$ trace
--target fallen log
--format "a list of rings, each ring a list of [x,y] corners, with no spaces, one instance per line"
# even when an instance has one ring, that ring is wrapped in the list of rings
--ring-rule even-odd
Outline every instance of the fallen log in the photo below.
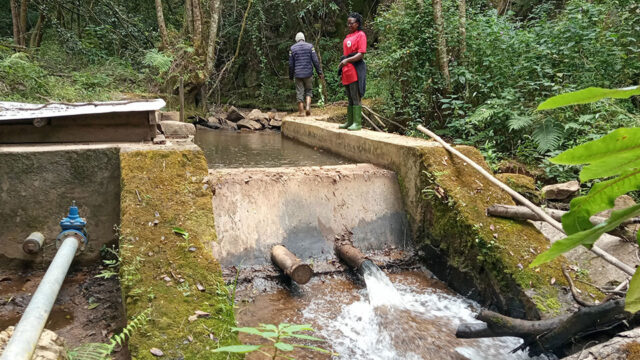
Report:
[[[514,352],[528,348],[529,356],[537,356],[544,353],[552,353],[560,357],[565,356],[564,347],[577,340],[595,333],[609,330],[617,326],[622,325],[617,332],[627,330],[629,322],[635,323],[636,319],[632,314],[624,310],[625,299],[617,299],[589,307],[584,307],[572,314],[544,320],[531,321],[512,318],[487,310],[483,310],[475,317],[485,323],[462,324],[457,327],[456,338],[476,338],[514,336],[522,338],[525,342],[511,352]]]
[[[487,214],[492,216],[520,220],[545,221],[542,217],[535,213],[525,206],[509,205],[495,204],[486,209]],[[636,234],[625,227],[628,225],[640,223],[640,218],[631,218],[622,223],[619,227],[609,232],[608,233],[628,241],[634,241]],[[568,212],[554,209],[542,209],[556,221],[561,221],[562,216]],[[592,216],[590,219],[591,223],[595,225],[605,222],[608,218],[597,216]]]

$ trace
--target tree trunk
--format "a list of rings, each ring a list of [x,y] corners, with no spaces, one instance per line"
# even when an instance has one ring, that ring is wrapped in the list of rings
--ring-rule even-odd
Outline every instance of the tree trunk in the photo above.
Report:
[[[199,54],[202,49],[202,18],[200,6],[200,0],[192,0],[193,29],[193,42],[196,55]]]
[[[21,45],[20,42],[21,37],[20,16],[20,12],[18,7],[17,0],[10,0],[10,4],[12,17],[13,31],[13,35],[14,43],[17,45]]]
[[[192,0],[185,0],[185,18],[186,30],[187,34],[193,34],[193,26],[192,5]]]
[[[448,64],[447,48],[444,30],[444,22],[442,10],[442,0],[432,0],[433,7],[434,21],[436,29],[437,45],[437,55],[439,67],[442,76],[445,81],[447,91],[450,87],[450,77],[449,73]]]
[[[29,47],[31,48],[35,48],[39,47],[42,36],[41,33],[42,33],[42,29],[45,19],[45,15],[43,11],[41,11],[39,15],[39,17],[35,27],[31,35],[31,37]]]
[[[162,49],[168,49],[168,37],[167,30],[163,14],[163,9],[162,0],[155,0],[155,4],[157,17],[158,27],[160,33],[162,45]]]
[[[26,46],[26,39],[27,25],[28,0],[21,0],[20,13],[20,45],[25,46]]]
[[[222,5],[221,0],[210,0],[209,4],[210,10],[210,22],[208,43],[207,48],[206,65],[206,69],[207,77],[212,73],[214,68],[215,62],[215,45],[217,40],[217,36],[219,20]]]
[[[464,61],[466,50],[466,0],[458,0],[459,22],[459,29],[460,41],[459,58],[461,63],[465,62]]]

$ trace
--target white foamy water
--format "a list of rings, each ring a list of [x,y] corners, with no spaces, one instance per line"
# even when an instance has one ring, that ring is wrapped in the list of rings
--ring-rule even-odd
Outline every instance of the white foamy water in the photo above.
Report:
[[[520,338],[456,339],[454,334],[458,325],[462,323],[475,323],[480,322],[474,318],[478,305],[460,296],[450,295],[436,289],[430,288],[419,290],[412,284],[405,281],[393,283],[377,266],[371,264],[364,267],[364,277],[367,287],[358,291],[356,301],[342,306],[341,312],[335,311],[335,302],[328,298],[316,298],[303,311],[303,318],[319,325],[317,334],[329,340],[335,352],[339,354],[335,359],[363,360],[389,360],[404,359],[409,360],[432,359],[530,359],[524,352],[513,354],[508,353],[522,342]]]

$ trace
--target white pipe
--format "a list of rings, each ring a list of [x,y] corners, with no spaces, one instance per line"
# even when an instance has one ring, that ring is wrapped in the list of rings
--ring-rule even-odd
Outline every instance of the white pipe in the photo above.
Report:
[[[80,242],[76,237],[68,236],[62,243],[23,315],[17,325],[11,338],[0,359],[1,360],[30,360],[34,352],[41,334],[75,254]]]

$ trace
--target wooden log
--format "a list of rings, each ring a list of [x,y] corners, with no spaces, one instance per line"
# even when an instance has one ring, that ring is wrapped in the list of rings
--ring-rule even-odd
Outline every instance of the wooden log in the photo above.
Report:
[[[544,320],[530,321],[512,318],[487,310],[483,310],[475,317],[485,323],[460,324],[455,335],[460,338],[475,338],[513,336],[522,338],[525,342],[513,351],[529,348],[529,356],[535,356],[545,353],[552,352],[559,356],[563,356],[563,347],[579,338],[596,332],[608,330],[618,325],[638,321],[632,314],[624,310],[625,299],[616,299],[595,306],[584,307],[572,314]]]
[[[493,216],[521,220],[544,221],[545,220],[525,206],[509,205],[495,204],[486,209],[487,214]],[[634,241],[636,234],[626,229],[625,225],[637,224],[640,220],[639,218],[633,218],[625,221],[617,228],[607,233],[624,239],[628,241]],[[562,217],[567,211],[553,209],[542,209],[555,220],[560,222]],[[608,218],[597,216],[592,216],[589,221],[595,225],[605,222]]]
[[[288,276],[298,283],[303,284],[307,283],[313,275],[313,271],[309,265],[305,264],[292,253],[282,245],[277,245],[271,248],[271,260]]]

